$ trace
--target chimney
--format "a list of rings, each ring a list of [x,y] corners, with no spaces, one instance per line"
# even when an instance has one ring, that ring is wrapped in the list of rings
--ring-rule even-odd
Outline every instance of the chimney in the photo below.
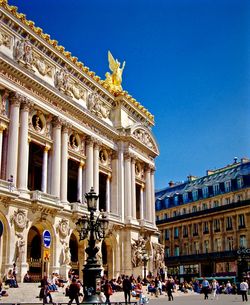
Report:
[[[173,187],[175,185],[174,181],[171,180],[168,184],[169,184],[169,187]]]
[[[197,176],[189,175],[187,178],[189,182],[193,181],[197,179]]]

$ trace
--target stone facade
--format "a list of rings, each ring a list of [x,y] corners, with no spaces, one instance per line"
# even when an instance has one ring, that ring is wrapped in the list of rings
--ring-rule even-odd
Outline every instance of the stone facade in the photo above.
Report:
[[[86,240],[79,242],[75,224],[78,218],[88,212],[84,196],[93,186],[95,191],[99,195],[97,214],[102,210],[106,211],[110,219],[109,230],[106,238],[99,246],[103,269],[110,279],[124,273],[142,275],[143,264],[133,262],[143,253],[153,257],[153,245],[158,243],[158,231],[155,224],[154,193],[154,160],[159,153],[156,141],[151,130],[154,124],[154,118],[145,108],[125,91],[115,92],[103,81],[61,46],[60,46],[32,22],[26,19],[24,14],[18,13],[16,8],[1,0],[0,15],[0,55],[1,59],[0,84],[0,223],[3,228],[3,232],[0,238],[0,278],[16,261],[19,281],[29,269],[34,279],[39,279],[44,272],[59,272],[65,279],[70,268],[80,275],[85,259]],[[46,229],[51,233],[51,245],[49,249],[43,246],[43,234]],[[139,254],[134,253],[134,245],[140,239],[145,240]],[[147,262],[147,269],[153,271],[153,258]]]
[[[200,177],[189,176],[187,182],[177,183],[170,182],[168,187],[162,190],[156,191],[156,222],[161,234],[161,241],[164,245],[165,249],[165,262],[168,269],[168,273],[189,280],[194,277],[205,276],[237,276],[241,277],[241,273],[249,271],[250,265],[250,160],[243,157],[239,163],[236,157],[235,162],[217,170],[211,170],[207,171],[207,175]]]

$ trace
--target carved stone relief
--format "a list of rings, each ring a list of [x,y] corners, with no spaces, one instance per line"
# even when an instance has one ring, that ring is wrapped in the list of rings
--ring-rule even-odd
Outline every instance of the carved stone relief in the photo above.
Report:
[[[106,165],[107,167],[109,159],[108,153],[105,149],[101,149],[99,153],[99,160],[102,165]]]
[[[23,231],[25,227],[26,229],[27,227],[29,222],[27,218],[26,213],[24,210],[18,209],[18,210],[13,212],[15,213],[10,217],[10,221],[12,225],[14,224],[16,232],[17,231]]]
[[[58,224],[57,229],[58,234],[59,232],[60,237],[64,239],[69,235],[70,231],[69,225],[69,221],[65,219],[61,219]]]
[[[134,268],[135,267],[142,266],[143,262],[143,254],[146,253],[146,244],[147,240],[141,236],[139,236],[138,240],[133,239],[134,242],[131,245],[132,263]]]
[[[164,245],[156,243],[153,243],[153,257],[154,269],[158,271],[160,268],[164,268],[165,267],[164,258]]]
[[[22,64],[28,68],[32,70],[33,58],[33,48],[28,39],[24,39],[20,40],[17,40],[15,44],[14,50],[14,57],[18,62]]]
[[[154,145],[152,140],[149,134],[145,131],[141,129],[137,129],[133,134],[137,139],[148,147],[150,148],[154,148]]]
[[[10,48],[11,44],[11,36],[10,36],[6,33],[2,31],[0,31],[0,45],[3,45],[7,47],[8,48]]]
[[[52,71],[53,67],[50,65],[48,63],[43,57],[35,53],[33,53],[33,62],[39,73],[43,76],[48,75],[50,77],[52,77]]]
[[[30,128],[31,128],[38,133],[44,134],[46,127],[46,121],[45,117],[42,112],[38,110],[39,111],[34,111],[30,116]]]
[[[110,110],[108,108],[100,99],[97,93],[93,92],[91,93],[89,93],[88,98],[88,106],[87,106],[90,111],[98,117],[101,118],[108,118],[110,114]]]

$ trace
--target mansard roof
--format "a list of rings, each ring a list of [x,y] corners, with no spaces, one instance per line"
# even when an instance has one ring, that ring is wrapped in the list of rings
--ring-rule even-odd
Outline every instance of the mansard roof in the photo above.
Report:
[[[234,163],[223,168],[213,171],[209,171],[208,175],[195,179],[191,181],[186,181],[160,190],[155,193],[156,198],[156,202],[162,201],[166,201],[166,199],[170,199],[176,196],[178,196],[197,190],[201,190],[206,187],[210,188],[217,184],[223,184],[227,181],[234,181],[240,178],[244,178],[245,186],[250,186],[250,161],[239,162]],[[165,203],[165,208],[170,206],[172,202]],[[183,199],[179,201],[183,204]],[[212,192],[209,197],[213,196]],[[200,197],[199,195],[199,199],[203,199]]]

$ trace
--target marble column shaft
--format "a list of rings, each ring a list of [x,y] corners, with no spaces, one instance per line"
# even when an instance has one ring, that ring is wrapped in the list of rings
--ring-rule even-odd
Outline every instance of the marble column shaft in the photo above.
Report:
[[[91,187],[95,186],[94,185],[93,182],[93,141],[89,138],[86,143],[86,191],[87,193],[90,192]]]
[[[127,153],[125,156],[125,166],[124,170],[125,180],[125,188],[124,193],[125,197],[125,217],[129,219],[131,219],[132,215],[131,214],[132,209],[131,208],[131,158]]]
[[[17,176],[17,168],[18,152],[18,148],[19,126],[19,119],[20,103],[22,98],[19,94],[15,94],[11,96],[10,115],[9,129],[8,138],[8,143],[7,164],[6,173],[6,177],[8,180],[12,174],[13,178],[13,182],[14,186],[16,186]]]
[[[151,197],[152,195],[151,201],[152,215],[152,219],[151,219],[154,224],[155,224],[155,218],[156,220],[155,211],[155,185],[154,174],[154,170],[151,170]]]
[[[23,103],[21,106],[20,123],[20,133],[19,138],[20,142],[19,147],[18,174],[18,188],[22,189],[23,190],[27,190],[28,186],[28,173],[29,151],[28,131],[29,115],[29,109],[31,105],[28,101],[27,103]]]
[[[106,211],[109,212],[110,212],[110,182],[111,174],[109,174],[107,175],[106,184]]]
[[[61,191],[60,189],[61,201],[63,202],[67,202],[68,181],[68,128],[67,126],[63,126],[62,130],[61,143]]]
[[[77,201],[81,202],[82,204],[83,200],[83,191],[82,187],[83,183],[83,170],[84,162],[81,160],[79,164],[78,170],[78,174],[77,189]]]
[[[152,219],[152,214],[151,216],[152,211],[151,206],[151,202],[152,198],[151,193],[151,180],[150,167],[146,168],[146,219],[149,221],[153,220]]]
[[[95,194],[99,194],[99,143],[97,142],[94,143],[93,160],[93,181],[94,191],[97,193]],[[97,210],[99,210],[99,198],[97,201]]]
[[[42,192],[47,193],[47,188],[48,172],[48,152],[50,148],[49,144],[48,146],[47,144],[44,149],[43,155],[43,159],[42,176],[42,184],[41,188]]]
[[[133,219],[136,219],[136,188],[135,171],[135,160],[136,159],[132,158],[131,165],[131,214]]]
[[[144,220],[142,219],[144,219],[144,186],[143,184],[140,188],[140,219]]]
[[[51,165],[52,169],[51,190],[52,195],[56,196],[56,197],[60,198],[60,187],[61,167],[61,123],[59,119],[55,118],[54,122],[53,123],[53,140],[52,159],[52,163]]]

